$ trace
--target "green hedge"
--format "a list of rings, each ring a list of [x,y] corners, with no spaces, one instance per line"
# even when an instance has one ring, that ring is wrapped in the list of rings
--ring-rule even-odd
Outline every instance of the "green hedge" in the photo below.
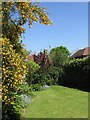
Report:
[[[90,68],[90,57],[86,58],[80,59],[75,59],[71,60],[65,65],[63,69],[64,70],[64,74],[63,72],[62,77],[60,77],[58,83],[61,85],[71,86],[76,87],[85,88],[89,88],[88,84],[89,82]]]

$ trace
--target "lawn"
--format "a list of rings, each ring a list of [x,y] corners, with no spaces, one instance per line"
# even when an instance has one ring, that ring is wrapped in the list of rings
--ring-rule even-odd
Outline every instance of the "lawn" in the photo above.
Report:
[[[23,115],[24,118],[88,118],[88,92],[86,92],[75,89],[59,86],[53,86],[51,87],[46,90],[41,91],[37,92],[34,92],[34,97],[30,105],[25,109],[25,113]]]

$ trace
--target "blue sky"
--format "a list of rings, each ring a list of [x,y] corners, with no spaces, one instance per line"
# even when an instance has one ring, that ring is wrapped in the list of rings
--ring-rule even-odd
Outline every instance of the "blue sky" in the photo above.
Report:
[[[88,3],[86,2],[45,2],[47,3],[44,2],[40,3],[40,6],[46,7],[50,18],[53,22],[54,23],[50,26],[43,25],[39,23],[34,23],[34,26],[31,28],[29,28],[27,24],[25,25],[26,31],[25,35],[24,33],[25,40],[23,37],[23,43],[25,44],[27,49],[32,51],[32,53],[37,53],[44,49],[44,48],[49,49],[49,45],[53,48],[59,46],[63,46],[67,47],[70,51],[71,52],[73,52],[81,48],[88,46]]]

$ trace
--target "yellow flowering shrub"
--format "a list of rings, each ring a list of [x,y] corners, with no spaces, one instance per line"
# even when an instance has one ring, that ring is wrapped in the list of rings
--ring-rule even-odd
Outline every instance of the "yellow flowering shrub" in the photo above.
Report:
[[[17,93],[20,89],[19,87],[21,86],[18,86],[24,82],[25,81],[21,78],[26,75],[27,69],[26,67],[25,56],[20,53],[15,53],[15,50],[13,50],[13,46],[12,46],[7,38],[2,38],[2,53],[3,57],[2,62],[2,73],[3,87],[2,85],[3,89],[3,96],[2,101],[3,101],[8,104],[9,102],[13,102],[14,100],[14,93]]]
[[[18,91],[20,91],[20,86],[23,82],[24,84],[24,79],[22,79],[23,75],[24,77],[28,71],[27,69],[25,59],[26,61],[26,52],[21,43],[22,43],[20,39],[20,38],[25,31],[24,24],[28,22],[29,27],[31,27],[32,26],[34,22],[39,22],[43,24],[49,25],[52,24],[52,23],[47,14],[45,8],[40,7],[36,4],[31,2],[10,2],[6,1],[8,2],[2,2],[2,38],[0,41],[2,41],[2,52],[1,54],[3,55],[2,62],[2,84],[3,82],[2,92],[3,112],[3,118],[4,120],[11,119],[9,120],[15,119],[17,113],[14,114],[13,110],[12,108],[15,106],[13,105],[15,102],[16,95],[18,95]],[[15,115],[13,118],[13,114]],[[10,113],[11,111],[11,114],[7,114]],[[9,112],[6,111],[10,110],[9,111]],[[12,115],[12,119],[11,117]],[[11,108],[10,107],[11,105]],[[15,110],[16,112],[16,109]]]

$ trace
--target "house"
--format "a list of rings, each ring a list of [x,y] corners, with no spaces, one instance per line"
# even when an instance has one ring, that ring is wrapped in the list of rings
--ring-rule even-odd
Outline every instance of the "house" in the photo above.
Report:
[[[71,58],[81,58],[85,57],[90,56],[90,47],[86,47],[86,48],[78,50],[78,51],[71,56]]]

